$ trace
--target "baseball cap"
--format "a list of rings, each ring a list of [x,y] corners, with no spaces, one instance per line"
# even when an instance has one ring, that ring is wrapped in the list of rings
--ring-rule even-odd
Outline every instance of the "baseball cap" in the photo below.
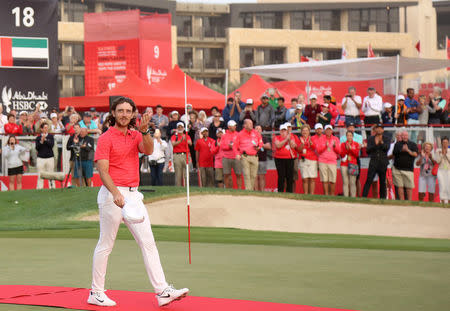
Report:
[[[260,98],[263,99],[267,99],[270,98],[266,95],[264,95]]]
[[[171,115],[175,114],[179,114],[178,111],[173,111],[169,114]]]
[[[388,102],[387,101],[384,105],[385,108],[391,108],[392,106],[392,104]]]
[[[57,114],[55,113],[51,113],[50,116],[51,119],[55,117],[57,118]]]
[[[347,127],[351,126],[355,126],[355,123],[351,122],[352,123],[347,124]]]
[[[403,100],[404,102],[405,98],[403,95],[398,95],[397,101],[398,100]]]
[[[178,122],[177,125],[177,127],[182,126],[184,129],[184,125],[185,126],[183,122]]]
[[[191,107],[192,108],[193,107],[191,103],[190,105],[188,102],[187,107]]]
[[[323,103],[322,105],[323,107],[327,107],[328,109],[329,105],[327,103]]]
[[[203,131],[207,131],[209,130],[205,127],[203,127],[202,129],[201,127],[200,133],[205,132]]]
[[[220,132],[223,132],[221,133],[225,134],[225,130],[221,128],[217,128],[216,133],[216,134]]]
[[[292,127],[292,124],[289,122],[287,122],[283,123],[287,126],[285,127]]]
[[[229,120],[227,124],[228,128],[230,126],[235,126],[238,124],[233,120]]]
[[[320,123],[316,123],[314,128],[316,129],[320,129],[318,128],[323,129],[323,125]]]
[[[297,104],[296,107],[296,109],[303,109],[303,105],[301,104]]]
[[[315,94],[311,94],[309,98],[312,99],[317,99],[317,95]]]
[[[86,112],[82,115],[85,117],[91,117],[91,116],[90,112]]]
[[[96,110],[96,108],[95,107],[91,107],[90,110],[91,112],[95,112]]]
[[[253,99],[250,98],[246,100],[246,105],[253,105]]]
[[[380,123],[379,123],[375,125],[374,128],[383,128],[383,125]]]
[[[332,125],[329,124],[325,126],[325,131],[327,129],[331,129],[332,130],[333,129]]]
[[[28,115],[28,112],[24,111],[22,111],[18,114],[21,115],[25,114]]]
[[[287,125],[286,124],[282,124],[279,129],[281,130],[279,131],[283,130],[287,130]]]

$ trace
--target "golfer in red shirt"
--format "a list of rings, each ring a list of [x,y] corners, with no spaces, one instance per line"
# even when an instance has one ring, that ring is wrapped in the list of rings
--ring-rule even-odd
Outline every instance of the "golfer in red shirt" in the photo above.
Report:
[[[136,119],[136,107],[132,99],[121,97],[114,101],[110,109],[110,114],[106,120],[110,125],[109,129],[99,137],[95,157],[98,169],[103,185],[99,191],[97,201],[99,206],[100,228],[100,237],[93,256],[93,275],[92,286],[87,303],[102,306],[116,306],[115,302],[106,296],[104,287],[108,258],[113,248],[119,226],[123,219],[137,242],[142,252],[147,273],[156,293],[159,306],[167,305],[173,301],[185,297],[189,291],[187,288],[176,290],[166,282],[147,211],[142,201],[143,196],[137,189],[139,182],[139,152],[149,155],[153,152],[153,140],[149,133],[150,114],[146,113],[142,116],[142,121],[138,131],[134,130]],[[131,217],[126,217],[128,212],[140,215],[142,219],[138,222],[132,221]]]
[[[201,138],[197,140],[195,145],[195,149],[198,153],[198,164],[200,172],[201,184],[202,187],[214,187],[214,158],[215,140],[208,136],[208,130],[205,126],[201,130]]]

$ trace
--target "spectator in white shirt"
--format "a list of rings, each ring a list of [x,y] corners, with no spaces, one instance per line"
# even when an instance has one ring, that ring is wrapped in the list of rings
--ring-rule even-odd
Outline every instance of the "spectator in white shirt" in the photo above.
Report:
[[[375,88],[369,86],[368,91],[368,96],[365,97],[362,104],[362,111],[365,116],[364,120],[365,128],[372,125],[381,123],[380,119],[380,115],[382,111],[383,106],[383,102],[381,97],[376,92]],[[370,129],[367,133],[367,137],[371,136],[370,135]]]
[[[348,94],[346,94],[342,101],[342,108],[345,114],[345,123],[347,127],[350,124],[360,125],[361,123],[360,114],[360,110],[362,106],[362,101],[360,96],[356,95],[356,88],[351,85],[348,89]]]
[[[154,135],[154,146],[153,153],[150,155],[148,157],[151,173],[151,178],[152,186],[162,186],[163,184],[162,176],[163,170],[165,163],[165,153],[168,146],[167,142],[161,139],[161,133],[159,129],[156,129]]]
[[[8,121],[7,116],[3,114],[3,106],[4,105],[0,104],[0,133],[4,133],[4,125],[8,123]]]
[[[16,184],[18,190],[22,190],[22,176],[24,172],[23,163],[20,156],[28,151],[25,148],[19,145],[17,140],[15,136],[10,136],[8,139],[7,144],[4,148],[4,156],[7,163],[9,180],[9,191],[15,190],[14,185]]]

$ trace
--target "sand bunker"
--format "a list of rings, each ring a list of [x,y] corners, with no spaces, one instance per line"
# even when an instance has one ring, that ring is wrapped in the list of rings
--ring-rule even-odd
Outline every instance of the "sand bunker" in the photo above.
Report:
[[[325,202],[297,200],[252,196],[208,195],[197,195],[191,197],[191,226],[225,227],[255,230],[263,230],[292,232],[353,234],[435,238],[450,238],[450,209],[417,207],[411,206],[387,206],[351,203]],[[183,226],[187,224],[186,198],[175,198],[147,204],[152,224]],[[98,215],[86,216],[82,220],[98,220]]]

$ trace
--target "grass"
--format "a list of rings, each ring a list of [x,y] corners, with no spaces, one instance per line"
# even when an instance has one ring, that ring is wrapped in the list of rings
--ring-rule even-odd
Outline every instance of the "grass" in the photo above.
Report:
[[[192,243],[193,265],[187,264],[186,227],[166,226],[152,226],[168,281],[178,286],[190,286],[193,295],[278,302],[371,311],[441,311],[449,307],[450,299],[446,289],[450,288],[450,240],[353,235],[311,234],[242,230],[241,229],[192,227]],[[92,254],[99,233],[98,222],[78,221],[79,216],[95,213],[97,189],[83,189],[4,192],[0,194],[0,284],[28,284],[62,286],[89,287]],[[112,289],[151,291],[139,249],[125,226],[120,227],[116,244],[108,266],[107,287]],[[250,195],[290,198],[294,200],[331,201],[399,205],[431,206],[427,203],[396,201],[386,201],[291,194],[268,193],[192,188],[192,195],[211,194]],[[154,192],[144,192],[146,202],[186,195],[184,188],[160,187]],[[47,307],[0,305],[0,311],[55,310]]]

